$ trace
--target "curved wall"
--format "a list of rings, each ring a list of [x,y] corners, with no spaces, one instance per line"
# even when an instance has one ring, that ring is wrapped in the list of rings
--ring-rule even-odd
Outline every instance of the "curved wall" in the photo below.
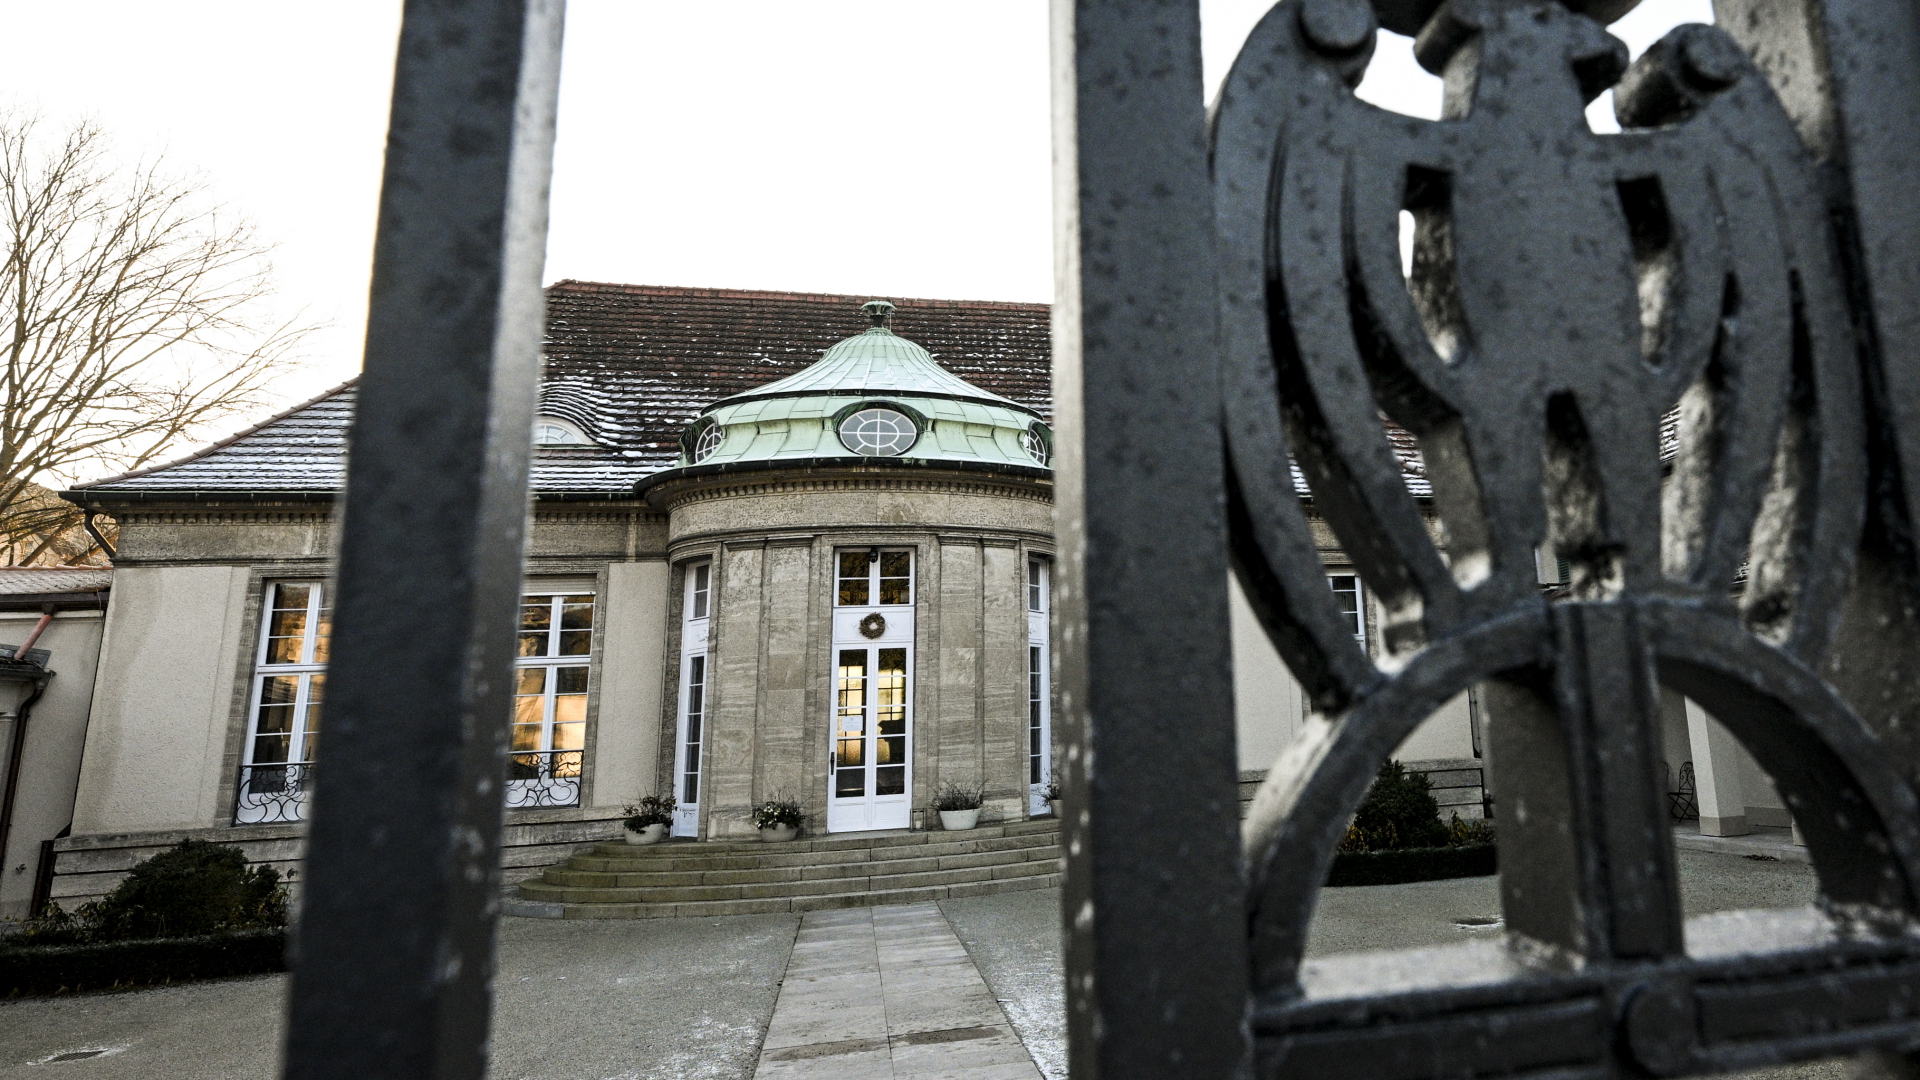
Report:
[[[807,811],[809,832],[825,831],[832,695],[833,554],[838,547],[908,548],[914,552],[915,647],[912,664],[912,802],[920,825],[933,792],[943,782],[982,783],[989,796],[983,821],[1026,817],[1028,720],[1027,560],[1052,556],[1052,492],[1045,482],[916,469],[911,475],[877,466],[801,472],[768,471],[663,484],[648,497],[669,511],[669,554],[678,584],[690,564],[712,560],[715,603],[709,632],[707,730],[703,755],[702,836],[748,835],[751,807],[768,797],[793,796]],[[677,687],[682,588],[675,588],[668,647],[669,685]],[[679,695],[671,694],[660,747],[664,776],[673,761]]]

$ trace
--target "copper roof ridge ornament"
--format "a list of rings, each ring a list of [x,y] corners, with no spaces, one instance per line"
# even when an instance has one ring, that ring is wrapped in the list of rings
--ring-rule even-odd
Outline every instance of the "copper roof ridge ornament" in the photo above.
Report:
[[[874,299],[862,304],[861,309],[871,321],[872,329],[890,331],[891,318],[896,309],[894,304],[886,300]]]

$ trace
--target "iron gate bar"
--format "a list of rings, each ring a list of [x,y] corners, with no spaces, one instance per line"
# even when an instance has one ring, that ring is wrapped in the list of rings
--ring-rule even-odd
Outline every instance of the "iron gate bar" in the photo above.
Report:
[[[1053,7],[1057,298],[1054,313],[1059,646],[1066,860],[1063,902],[1070,1065],[1075,1079],[1209,1080],[1240,1075],[1247,1061],[1246,986],[1219,427],[1219,375],[1197,0],[1055,0]]]
[[[543,327],[541,286],[563,10],[563,0],[407,0],[400,37],[373,268],[365,363],[351,436],[335,603],[326,738],[322,740],[293,966],[284,1075],[302,1080],[427,1077],[478,1080],[486,1070],[514,631],[522,571],[532,419]]]

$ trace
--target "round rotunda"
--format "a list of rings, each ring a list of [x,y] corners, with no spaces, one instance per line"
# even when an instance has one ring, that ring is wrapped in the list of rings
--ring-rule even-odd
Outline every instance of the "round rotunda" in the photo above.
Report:
[[[920,345],[891,331],[892,303],[863,304],[871,327],[830,347],[813,365],[789,377],[713,403],[684,429],[678,466],[642,480],[637,490],[666,515],[675,598],[669,625],[668,678],[677,689],[677,721],[662,733],[661,764],[678,802],[674,834],[712,838],[752,834],[751,809],[772,797],[801,804],[809,833],[927,828],[934,794],[949,785],[984,790],[983,823],[1044,815],[1052,768],[1049,620],[1052,546],[1051,432],[1040,412],[954,376]]]

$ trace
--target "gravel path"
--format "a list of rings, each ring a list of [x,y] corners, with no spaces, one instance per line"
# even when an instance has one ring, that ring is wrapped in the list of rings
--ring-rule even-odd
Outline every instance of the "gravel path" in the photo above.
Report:
[[[492,1075],[500,1080],[744,1080],[752,1075],[800,924],[798,915],[626,921],[502,920]],[[0,1080],[54,1076],[209,1079],[275,1076],[287,977],[265,976],[136,991],[0,1002]],[[939,908],[1047,1080],[1065,1080],[1059,889],[940,902]],[[1497,931],[1497,880],[1487,878],[1325,891],[1312,929],[1310,954],[1443,943]],[[1734,855],[1680,851],[1683,904],[1688,915],[1740,907],[1799,906],[1815,897],[1814,874],[1804,863],[1751,861]],[[1824,1063],[1748,1074],[1751,1080],[1843,1080],[1846,1065]],[[39,1064],[57,1055],[89,1050],[108,1051],[49,1071]]]

